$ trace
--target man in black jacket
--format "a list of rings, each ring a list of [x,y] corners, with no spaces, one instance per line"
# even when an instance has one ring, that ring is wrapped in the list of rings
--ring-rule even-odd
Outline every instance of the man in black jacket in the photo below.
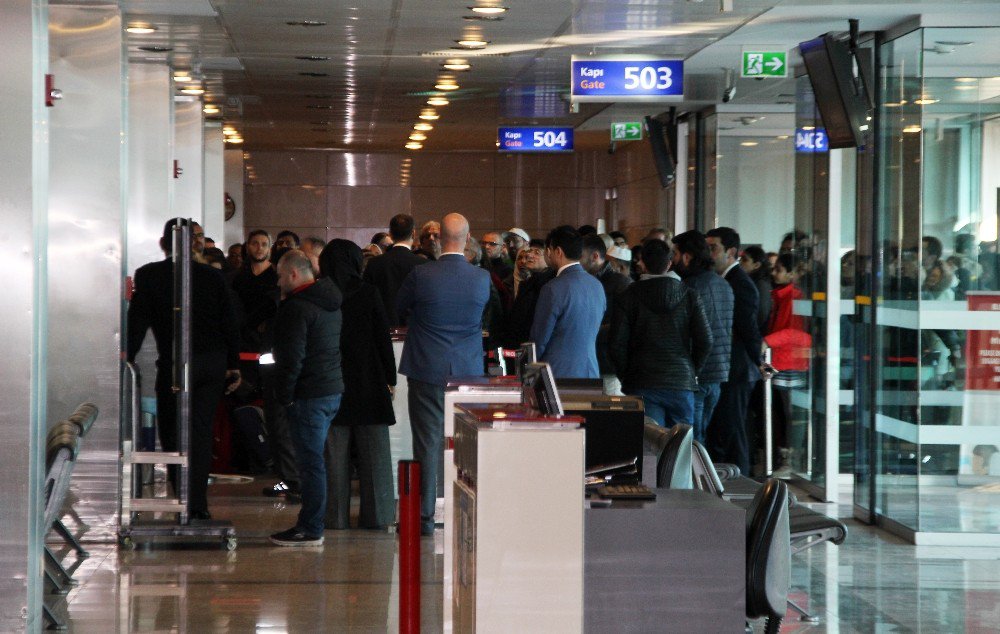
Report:
[[[537,247],[529,247],[519,252],[519,259],[523,258],[524,267],[530,272],[530,276],[519,282],[516,287],[516,295],[506,319],[506,324],[500,344],[505,348],[513,349],[530,340],[530,331],[534,320],[535,310],[542,287],[549,281],[555,277],[555,271],[548,267],[541,249]]]
[[[672,269],[680,276],[686,286],[696,291],[701,298],[713,335],[713,347],[698,375],[698,388],[694,395],[694,438],[704,445],[707,428],[719,399],[721,383],[728,380],[730,368],[732,327],[734,304],[733,293],[728,283],[714,271],[712,258],[705,237],[698,231],[692,230],[679,234],[671,240],[674,247]]]
[[[605,394],[621,395],[621,384],[612,365],[608,350],[608,335],[616,296],[632,283],[632,278],[613,271],[607,260],[607,246],[603,239],[596,234],[590,234],[583,239],[583,252],[580,262],[584,269],[600,281],[606,297],[606,308],[596,340],[597,359],[600,373],[603,380]]]
[[[217,404],[224,391],[232,392],[240,383],[238,366],[239,340],[235,314],[221,273],[208,265],[191,262],[191,326],[192,348],[191,371],[191,413],[189,443],[189,518],[194,519],[209,519],[207,499],[207,483],[211,462],[213,418]],[[126,360],[133,362],[141,347],[148,329],[152,328],[158,354],[155,390],[157,401],[157,429],[162,449],[169,452],[178,451],[176,396],[172,389],[173,355],[173,288],[172,235],[178,220],[172,219],[166,223],[159,245],[168,258],[142,266],[135,273],[135,290],[128,307]],[[198,224],[192,223],[193,243],[199,243],[205,235]],[[171,479],[176,489],[177,482],[176,469],[171,469]]]
[[[643,247],[642,257],[647,272],[616,298],[609,339],[610,356],[625,393],[642,397],[646,414],[661,426],[670,427],[677,423],[692,424],[694,419],[694,393],[698,388],[697,374],[712,349],[713,337],[699,294],[667,274],[670,261],[670,249],[664,241],[653,240]]]
[[[288,413],[298,466],[302,504],[296,525],[288,530],[271,535],[271,542],[283,546],[313,546],[322,544],[327,497],[324,449],[330,423],[337,413],[344,388],[341,371],[340,342],[342,294],[332,280],[325,278],[316,281],[309,258],[298,249],[286,253],[278,262],[278,282],[283,298],[275,320],[274,345],[276,396]]]
[[[378,289],[387,312],[390,327],[404,326],[406,321],[398,317],[396,310],[396,297],[404,279],[417,266],[425,263],[429,260],[411,251],[414,235],[414,220],[410,215],[398,214],[391,219],[389,227],[393,245],[383,255],[375,257],[368,262],[363,275],[364,281],[372,284]]]
[[[715,271],[729,283],[734,298],[733,327],[729,376],[727,381],[721,384],[719,401],[706,433],[707,448],[713,461],[736,464],[746,476],[750,474],[750,466],[747,424],[747,407],[754,384],[761,379],[760,367],[762,363],[762,341],[757,322],[758,292],[753,282],[739,265],[740,235],[729,227],[720,227],[707,232],[706,237],[713,260]]]

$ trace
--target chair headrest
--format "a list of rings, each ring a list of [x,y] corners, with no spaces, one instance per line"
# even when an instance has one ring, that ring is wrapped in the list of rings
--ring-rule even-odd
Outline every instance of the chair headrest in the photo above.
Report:
[[[759,489],[747,510],[747,563],[746,608],[748,617],[773,616],[780,618],[785,613],[788,589],[790,584],[791,550],[789,526],[788,497],[787,484],[772,477]]]
[[[657,488],[692,489],[692,451],[693,429],[690,425],[679,423],[666,430],[665,442],[657,460]]]

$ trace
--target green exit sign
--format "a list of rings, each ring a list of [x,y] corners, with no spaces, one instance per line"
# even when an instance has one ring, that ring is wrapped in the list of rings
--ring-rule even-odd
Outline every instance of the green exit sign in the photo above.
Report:
[[[622,141],[641,140],[642,136],[642,126],[640,122],[613,122],[611,126],[611,139],[614,141]]]
[[[743,51],[741,77],[787,77],[787,52],[781,51]]]

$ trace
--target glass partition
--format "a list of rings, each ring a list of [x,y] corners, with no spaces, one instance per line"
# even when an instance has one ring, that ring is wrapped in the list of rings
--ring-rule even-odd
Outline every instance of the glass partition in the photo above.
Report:
[[[992,62],[1000,53],[999,29],[927,29],[916,31],[884,44],[881,51],[881,70],[886,94],[881,108],[880,219],[881,271],[875,287],[879,300],[873,355],[878,368],[875,405],[876,513],[913,533],[1000,533],[1000,421],[995,417],[1000,401],[1000,330],[997,241],[997,199],[1000,188],[1000,79]]]

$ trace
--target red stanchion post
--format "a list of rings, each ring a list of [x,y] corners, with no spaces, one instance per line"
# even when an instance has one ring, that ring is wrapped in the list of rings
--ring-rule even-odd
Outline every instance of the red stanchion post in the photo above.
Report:
[[[398,467],[399,505],[399,579],[400,597],[399,634],[416,634],[420,632],[420,463],[415,461],[400,461]]]

